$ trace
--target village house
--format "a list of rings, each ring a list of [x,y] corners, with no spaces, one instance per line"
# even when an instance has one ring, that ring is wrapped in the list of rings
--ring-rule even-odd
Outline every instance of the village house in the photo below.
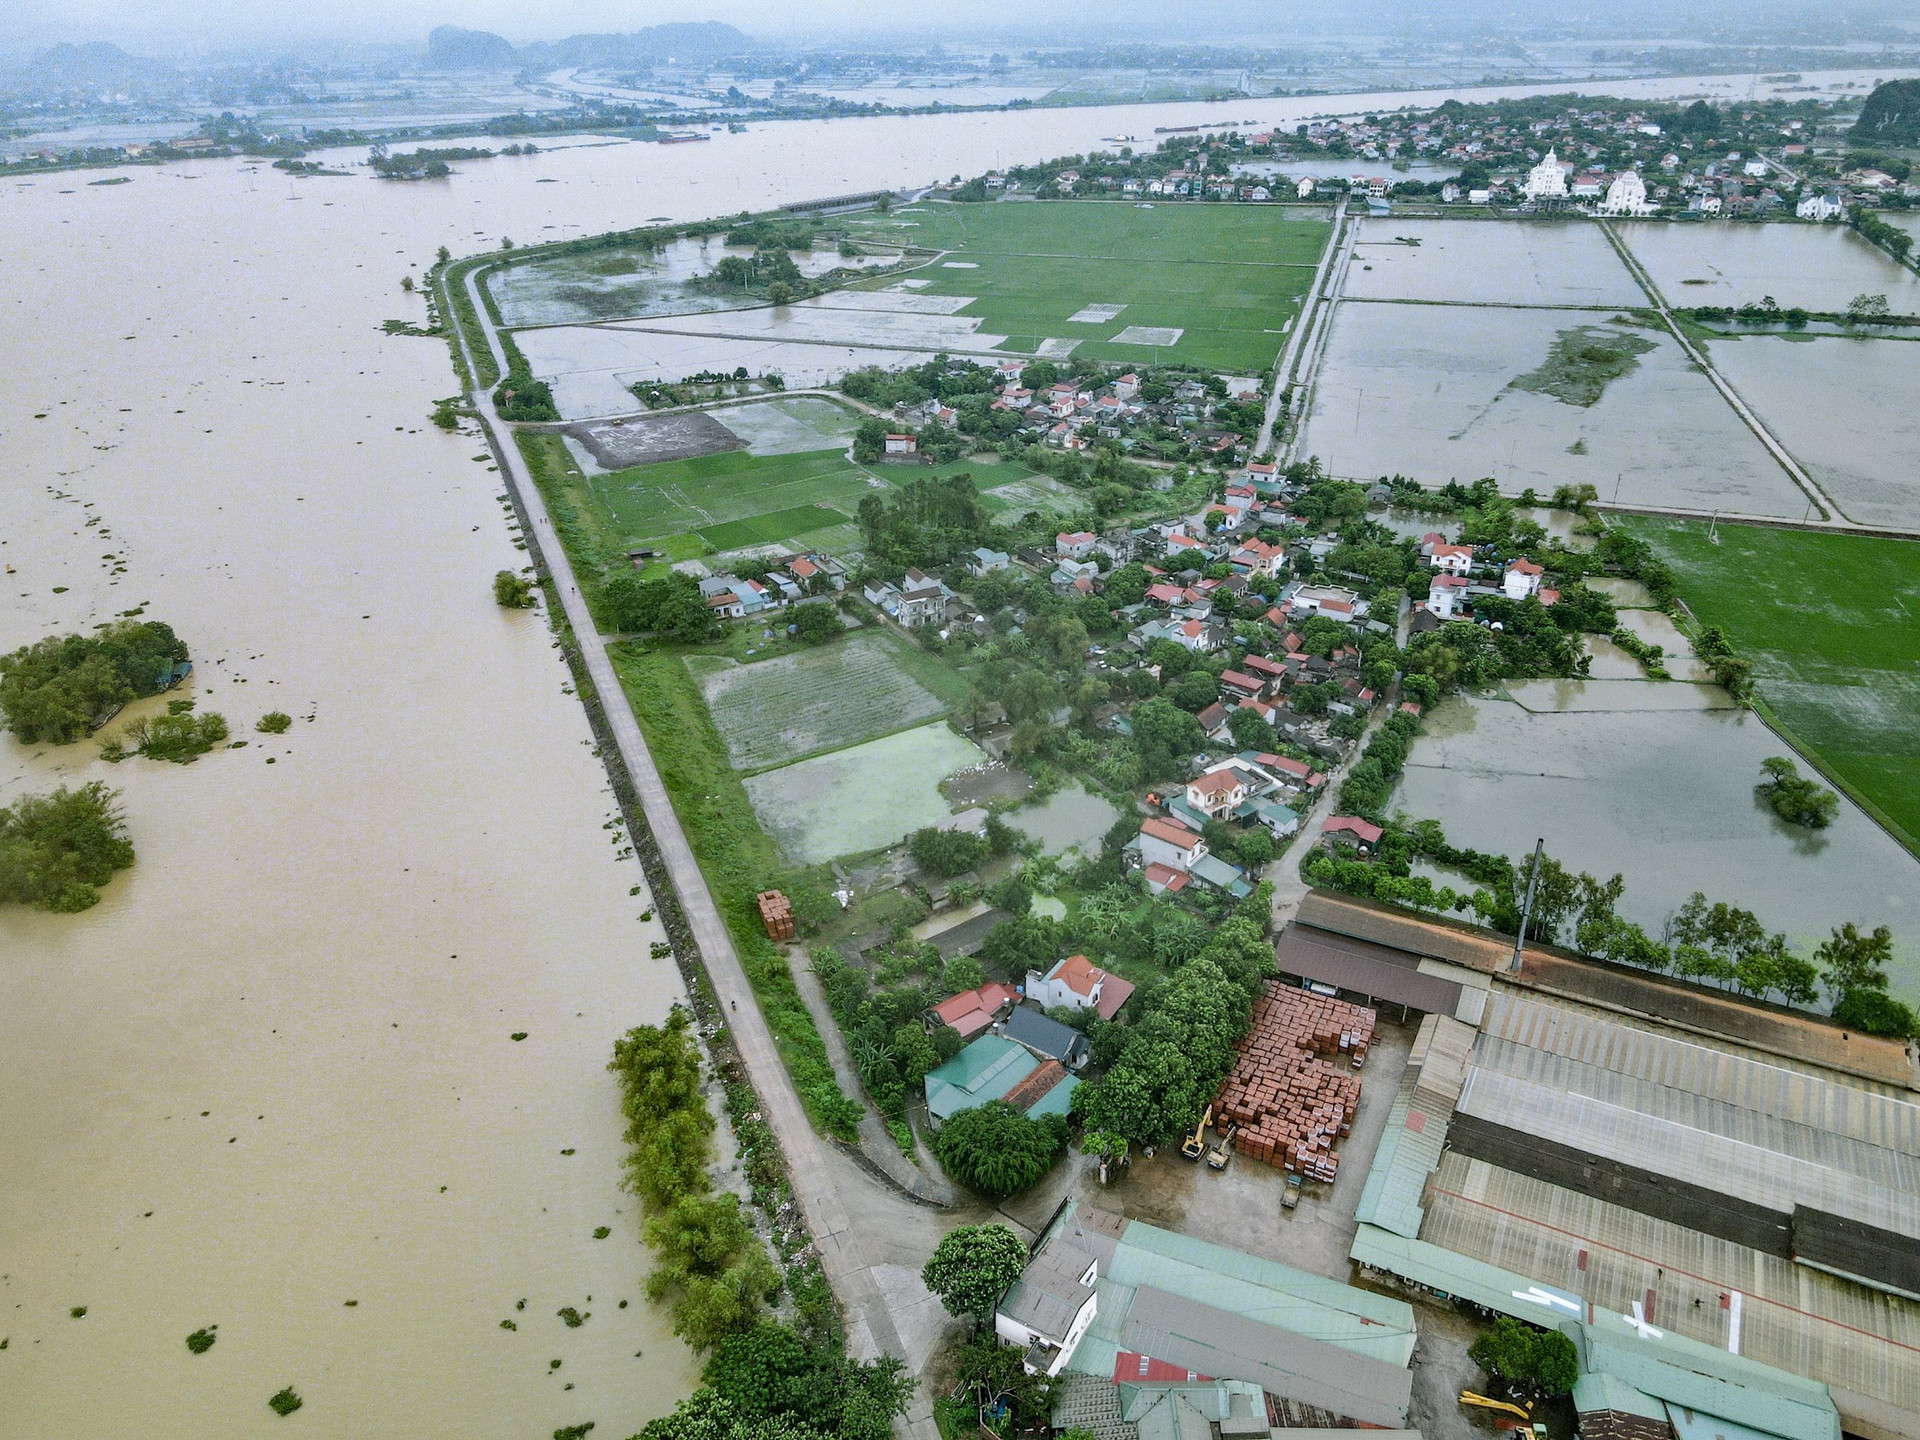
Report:
[[[987,1031],[1019,998],[1011,987],[991,980],[976,989],[961,992],[941,1002],[927,1011],[924,1020],[930,1030],[944,1026],[951,1027],[965,1039],[971,1039]]]
[[[1232,814],[1247,798],[1248,793],[1245,779],[1231,770],[1222,769],[1209,772],[1189,781],[1186,787],[1186,798],[1189,805],[1202,812],[1210,819],[1218,819]]]
[[[1066,559],[1083,560],[1093,553],[1098,537],[1090,532],[1061,532],[1056,537],[1056,553]]]
[[[1470,583],[1464,575],[1436,575],[1430,583],[1429,595],[1423,606],[1426,610],[1441,620],[1453,619]]]
[[[885,436],[884,453],[889,456],[904,456],[918,454],[918,440],[914,435],[905,433],[890,433]]]
[[[1523,601],[1540,591],[1544,569],[1522,556],[1510,562],[1506,568],[1503,580],[1503,590],[1508,598],[1515,601]]]
[[[1112,1020],[1135,991],[1135,985],[1091,964],[1084,954],[1076,954],[1058,962],[1044,974],[1031,970],[1027,973],[1025,987],[1027,997],[1049,1009],[1060,1007],[1077,1010],[1093,1010],[1101,1019]]]
[[[1182,872],[1190,872],[1194,863],[1208,854],[1204,840],[1197,834],[1174,822],[1156,817],[1151,817],[1143,821],[1137,841],[1139,856],[1148,864],[1161,864]]]
[[[1382,828],[1361,818],[1352,816],[1335,816],[1329,818],[1322,829],[1322,843],[1330,848],[1337,842],[1351,843],[1366,853],[1371,853],[1382,837]]]

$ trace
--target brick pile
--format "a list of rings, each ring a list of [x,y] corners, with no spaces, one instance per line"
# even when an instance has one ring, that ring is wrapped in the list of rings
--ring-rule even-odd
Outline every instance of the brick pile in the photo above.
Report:
[[[1234,1148],[1253,1158],[1323,1181],[1335,1180],[1338,1163],[1333,1143],[1349,1133],[1362,1085],[1354,1070],[1363,1061],[1374,1034],[1376,1014],[1372,1009],[1321,996],[1276,981],[1254,1002],[1252,1026],[1215,1103],[1215,1126],[1238,1125]]]
[[[756,897],[761,919],[769,938],[778,941],[792,941],[795,937],[795,929],[790,900],[780,891],[773,890],[761,893]]]

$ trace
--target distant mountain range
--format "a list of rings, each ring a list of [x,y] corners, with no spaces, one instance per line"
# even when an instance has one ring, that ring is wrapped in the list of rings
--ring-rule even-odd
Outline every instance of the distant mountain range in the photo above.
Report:
[[[162,62],[131,55],[107,41],[81,44],[60,43],[34,57],[32,68],[38,78],[46,82],[87,86],[123,83],[128,80],[163,73],[171,69]]]
[[[448,26],[437,27],[428,38],[428,63],[431,68],[446,70],[548,69],[569,66],[648,65],[669,59],[704,59],[756,49],[756,42],[736,28],[720,22],[662,24],[627,34],[576,35],[556,42],[540,42],[518,47],[497,34]]]

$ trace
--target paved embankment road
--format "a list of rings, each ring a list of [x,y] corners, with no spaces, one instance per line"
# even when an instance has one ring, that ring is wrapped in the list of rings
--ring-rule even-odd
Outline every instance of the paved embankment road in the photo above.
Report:
[[[759,1008],[727,929],[708,888],[529,469],[514,440],[513,427],[500,418],[489,394],[473,391],[468,398],[486,430],[529,527],[529,536],[558,596],[617,747],[716,994],[725,1009],[736,1049],[785,1152],[794,1194],[844,1315],[848,1350],[859,1358],[905,1353],[896,1326],[855,1236],[819,1137],[813,1129]],[[509,368],[480,295],[477,270],[466,277],[467,292],[502,375]],[[922,1392],[903,1428],[917,1440],[936,1440],[930,1405]],[[454,325],[464,354],[465,335]]]

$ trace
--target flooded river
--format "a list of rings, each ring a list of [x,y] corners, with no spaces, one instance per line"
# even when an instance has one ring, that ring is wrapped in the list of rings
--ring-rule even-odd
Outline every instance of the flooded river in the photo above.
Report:
[[[1087,147],[1115,130],[1231,119],[1273,124],[1339,105],[1324,99],[772,125],[686,147],[578,146],[525,159],[466,162],[445,182],[302,179],[228,160],[127,170],[128,184],[94,187],[98,172],[0,183],[7,386],[0,391],[1,647],[87,627],[144,601],[194,646],[201,706],[223,712],[252,743],[180,768],[0,742],[0,802],[70,777],[120,785],[141,859],[82,917],[0,911],[0,1303],[0,1434],[195,1437],[259,1432],[272,1393],[293,1385],[309,1436],[536,1435],[589,1420],[616,1437],[666,1409],[695,1382],[696,1366],[640,1297],[646,1264],[632,1203],[617,1187],[620,1117],[603,1063],[617,1032],[661,1015],[680,991],[617,835],[605,778],[541,617],[494,608],[489,577],[522,562],[475,441],[434,431],[424,417],[453,384],[441,342],[381,335],[381,320],[423,316],[399,285],[445,244],[456,253],[946,176]],[[299,717],[283,738],[252,736],[252,722],[270,708]],[[212,1324],[219,1341],[194,1357],[184,1337]],[[578,1330],[555,1318],[562,1305],[592,1314]]]

